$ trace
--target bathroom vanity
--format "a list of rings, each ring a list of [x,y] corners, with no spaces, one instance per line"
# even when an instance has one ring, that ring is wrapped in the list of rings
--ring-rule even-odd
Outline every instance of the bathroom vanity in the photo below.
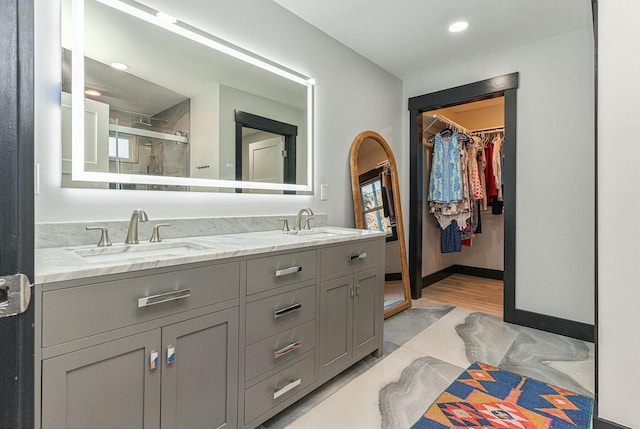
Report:
[[[288,234],[276,231],[198,237],[127,246],[122,244],[101,248],[85,246],[36,250],[36,394],[37,426],[44,428],[132,428],[254,428],[370,353],[382,354],[383,287],[384,279],[384,233],[338,228],[317,228],[305,234]]]

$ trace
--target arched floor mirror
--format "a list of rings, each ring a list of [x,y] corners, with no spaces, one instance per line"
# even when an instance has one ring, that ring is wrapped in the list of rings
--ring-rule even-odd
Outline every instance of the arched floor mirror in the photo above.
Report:
[[[383,231],[387,232],[386,242],[384,304],[384,317],[387,318],[412,306],[411,305],[409,279],[397,170],[394,156],[388,144],[382,136],[372,131],[364,131],[355,138],[352,144],[350,154],[350,166],[355,222],[356,228]]]

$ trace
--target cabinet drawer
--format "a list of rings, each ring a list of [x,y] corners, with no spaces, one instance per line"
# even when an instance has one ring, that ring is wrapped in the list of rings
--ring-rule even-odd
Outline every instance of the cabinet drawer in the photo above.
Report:
[[[355,241],[340,245],[324,248],[320,250],[321,268],[321,275],[331,274],[354,269],[363,266],[375,263],[380,263],[381,251],[381,240],[375,240],[373,241]]]
[[[295,357],[315,348],[315,319],[304,324],[288,330],[248,346],[246,350],[246,362],[245,379],[249,380],[258,375],[266,371],[291,361]]]
[[[310,318],[314,318],[315,313],[316,301],[315,285],[311,285],[291,292],[281,294],[266,298],[247,304],[246,321],[246,337],[250,338],[261,333],[276,329],[282,326],[288,325],[296,321],[302,321]]]
[[[291,253],[254,259],[247,261],[247,294],[252,294],[278,287],[316,278],[316,250]]]
[[[256,418],[273,407],[289,398],[313,383],[315,378],[314,373],[315,363],[313,354],[302,361],[251,387],[245,391],[245,424]]]
[[[46,347],[105,332],[193,309],[237,298],[239,294],[239,263],[228,263],[136,277],[44,292],[42,300],[42,346]],[[141,307],[140,298],[150,297],[150,305]],[[165,294],[177,291],[184,291],[174,296]]]

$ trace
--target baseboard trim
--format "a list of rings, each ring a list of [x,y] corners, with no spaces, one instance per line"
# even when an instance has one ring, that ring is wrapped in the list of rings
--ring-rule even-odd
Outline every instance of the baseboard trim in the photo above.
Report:
[[[395,281],[402,280],[402,273],[386,273],[385,276],[385,281]]]
[[[460,265],[452,265],[441,270],[423,277],[422,280],[422,288],[427,287],[444,279],[454,274],[460,274],[499,280],[504,280],[504,271],[482,268]]]
[[[601,419],[597,417],[593,417],[593,429],[632,429],[627,427],[607,420]]]
[[[504,280],[504,271],[500,270],[491,269],[474,267],[461,265],[456,265],[452,266],[454,272],[458,274],[462,274],[467,275],[484,278],[499,280]]]
[[[427,287],[444,279],[455,273],[453,270],[453,265],[423,277],[422,280],[422,288]]]
[[[594,325],[578,322],[547,315],[542,314],[519,309],[515,309],[510,315],[505,310],[504,321],[536,329],[561,335],[589,342],[594,342],[595,336],[595,329]]]

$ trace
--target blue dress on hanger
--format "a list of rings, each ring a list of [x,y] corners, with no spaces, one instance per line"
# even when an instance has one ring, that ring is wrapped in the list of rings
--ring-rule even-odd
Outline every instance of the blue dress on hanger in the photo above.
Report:
[[[441,203],[449,203],[461,201],[463,192],[458,143],[458,132],[453,132],[451,137],[447,138],[442,138],[439,132],[436,136],[434,144],[428,195],[426,200]]]

